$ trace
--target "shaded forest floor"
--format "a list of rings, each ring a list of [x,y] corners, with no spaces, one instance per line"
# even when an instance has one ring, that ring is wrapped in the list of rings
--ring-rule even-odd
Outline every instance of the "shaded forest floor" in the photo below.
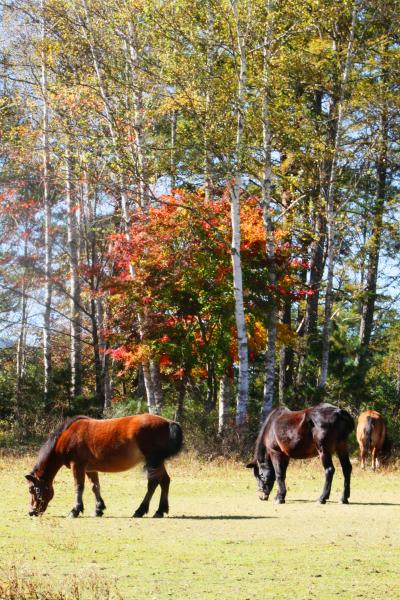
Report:
[[[131,514],[144,495],[146,480],[140,470],[101,477],[102,493],[108,509],[102,519],[93,518],[94,498],[88,485],[85,491],[85,515],[75,520],[64,518],[73,504],[74,492],[71,473],[65,468],[56,477],[55,496],[44,516],[34,519],[27,516],[28,492],[23,476],[33,466],[33,456],[14,457],[3,455],[0,459],[0,599],[21,600],[105,599],[109,598],[134,599],[202,598],[219,599],[309,599],[400,598],[400,470],[395,468],[380,473],[362,472],[354,458],[351,505],[345,506],[338,504],[342,483],[340,468],[336,470],[331,499],[324,507],[314,504],[323,484],[323,472],[317,460],[290,464],[287,475],[288,493],[286,505],[278,506],[257,500],[253,474],[241,465],[224,461],[206,464],[184,454],[171,463],[170,517],[163,519],[130,519]],[[158,493],[151,506],[152,515],[158,501]]]

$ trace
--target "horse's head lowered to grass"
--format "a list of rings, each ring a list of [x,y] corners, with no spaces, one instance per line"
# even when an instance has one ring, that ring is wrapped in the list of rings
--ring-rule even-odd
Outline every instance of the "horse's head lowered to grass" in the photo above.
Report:
[[[30,497],[30,502],[28,510],[30,516],[38,516],[44,513],[54,494],[53,484],[37,477],[32,473],[25,476],[25,477],[28,482]]]

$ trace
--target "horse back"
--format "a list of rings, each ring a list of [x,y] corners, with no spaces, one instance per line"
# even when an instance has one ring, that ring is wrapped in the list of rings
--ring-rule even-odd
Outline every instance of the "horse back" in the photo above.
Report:
[[[58,441],[56,449],[57,453],[63,457],[64,462],[68,467],[71,462],[77,462],[86,466],[86,470],[91,470],[110,472],[118,472],[130,469],[141,462],[159,464],[165,459],[179,451],[182,440],[181,435],[179,440],[180,427],[176,423],[155,415],[145,414],[102,420],[88,418],[76,421],[67,429],[63,432]]]

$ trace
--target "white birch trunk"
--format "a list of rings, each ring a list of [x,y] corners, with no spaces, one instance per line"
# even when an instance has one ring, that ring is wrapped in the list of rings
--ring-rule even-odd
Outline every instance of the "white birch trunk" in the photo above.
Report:
[[[71,377],[70,384],[70,389],[71,399],[80,395],[82,391],[82,358],[81,335],[81,307],[80,309],[81,298],[80,283],[78,271],[79,265],[79,231],[77,215],[77,205],[73,197],[71,166],[71,160],[68,147],[67,146],[65,167],[66,175],[66,192],[67,214],[68,241],[69,251],[70,287],[70,331],[71,335],[70,350]]]
[[[27,314],[28,300],[26,291],[27,285],[25,268],[24,270],[20,300],[20,329],[18,337],[16,359],[16,375],[15,398],[15,414],[17,418],[20,416],[21,392],[25,369],[25,353],[26,345],[27,323]],[[24,243],[24,258],[27,259],[27,238]]]
[[[329,342],[333,304],[333,283],[335,259],[336,225],[335,197],[338,154],[343,132],[343,106],[351,63],[358,6],[356,1],[353,8],[352,19],[344,69],[342,75],[340,94],[337,111],[337,122],[335,139],[330,173],[328,187],[326,195],[327,215],[327,280],[325,298],[325,307],[322,340],[321,370],[318,385],[319,389],[324,389],[326,385],[328,376],[330,343]]]
[[[271,21],[269,21],[265,33],[263,47],[263,85],[262,108],[263,156],[262,199],[263,221],[266,239],[266,255],[268,262],[268,272],[269,282],[273,294],[276,281],[276,275],[274,266],[275,254],[274,229],[271,217],[271,181],[272,175],[271,152],[271,129],[269,111],[269,74],[272,33]],[[263,396],[263,403],[261,413],[261,422],[263,423],[268,413],[272,410],[274,397],[275,369],[275,355],[277,324],[277,310],[276,301],[272,300],[268,321],[268,338],[266,352],[265,370]],[[266,5],[268,17],[271,13],[271,1],[267,1]]]
[[[236,427],[241,430],[247,422],[249,377],[248,368],[248,341],[243,298],[243,283],[241,257],[240,195],[242,170],[244,117],[245,105],[245,95],[247,76],[247,64],[244,37],[239,20],[237,0],[230,0],[236,28],[239,59],[240,65],[236,115],[237,121],[236,144],[234,160],[234,172],[229,186],[231,210],[232,242],[231,252],[232,256],[233,278],[235,309],[239,366],[238,386],[236,404]]]
[[[45,52],[46,26],[44,11],[44,0],[41,0],[42,21],[41,26],[42,29],[41,34],[43,47],[41,55],[41,81],[42,103],[42,158],[43,182],[44,237],[45,262],[44,269],[45,288],[44,294],[43,337],[44,375],[44,401],[46,410],[50,410],[52,386],[52,364],[51,331],[52,293],[52,239],[51,235],[52,217],[51,205],[49,189],[49,166],[50,162],[49,153],[49,129],[48,96],[47,68]]]
[[[230,391],[230,384],[228,375],[224,374],[220,379],[219,393],[218,410],[218,434],[222,435],[228,424],[229,411]]]

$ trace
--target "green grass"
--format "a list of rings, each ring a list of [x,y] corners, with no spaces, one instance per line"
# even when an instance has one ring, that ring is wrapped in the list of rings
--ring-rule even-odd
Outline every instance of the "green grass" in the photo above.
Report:
[[[162,520],[148,518],[134,519],[129,518],[145,494],[146,480],[140,470],[101,477],[102,493],[108,509],[102,519],[93,518],[94,500],[89,485],[85,492],[85,515],[74,520],[65,518],[74,501],[72,475],[66,468],[59,472],[55,484],[55,496],[44,516],[31,519],[27,514],[28,495],[24,477],[34,462],[33,456],[0,458],[0,582],[0,598],[21,599],[96,598],[151,599],[191,599],[200,598],[240,600],[251,599],[311,599],[400,598],[400,472],[394,468],[385,472],[362,472],[356,464],[353,472],[351,504],[346,507],[338,503],[342,484],[341,472],[337,468],[330,501],[324,506],[315,504],[323,483],[323,473],[318,461],[292,462],[287,473],[287,504],[279,506],[257,500],[252,473],[241,465],[227,462],[201,463],[185,454],[169,464],[171,479],[170,516]],[[18,592],[17,587],[29,584],[35,592]],[[158,491],[151,506],[151,514],[155,511],[158,500]],[[13,586],[17,590],[13,595],[8,590]]]

